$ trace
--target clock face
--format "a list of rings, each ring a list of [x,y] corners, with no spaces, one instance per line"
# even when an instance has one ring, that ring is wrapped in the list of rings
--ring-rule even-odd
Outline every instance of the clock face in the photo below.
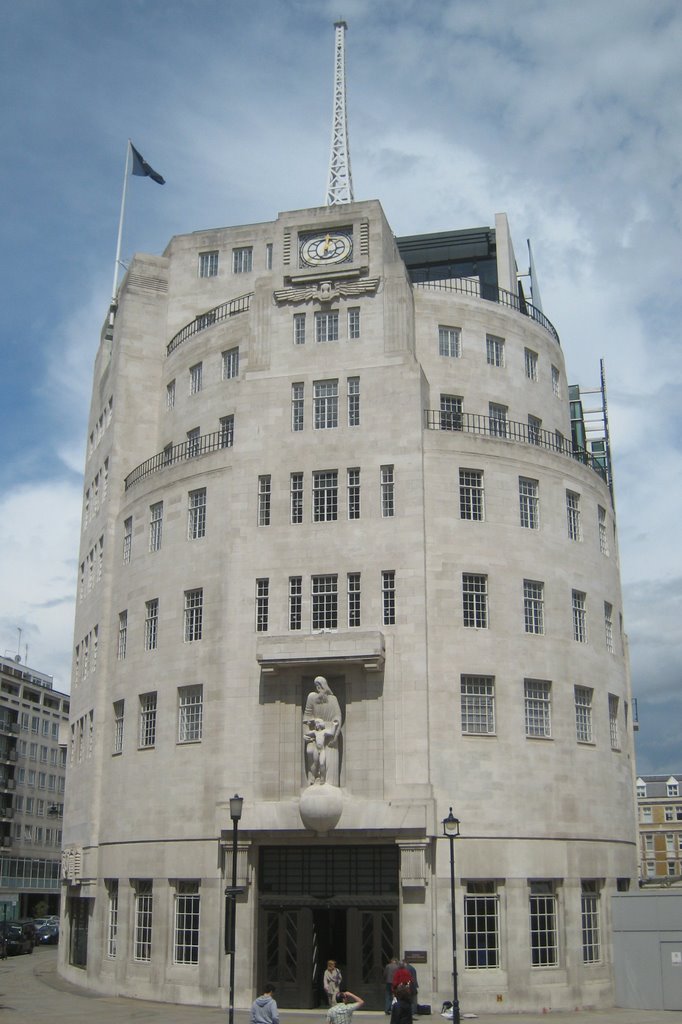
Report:
[[[331,231],[323,234],[318,233],[304,236],[300,238],[299,252],[301,265],[315,267],[346,262],[352,259],[352,235],[350,231]]]

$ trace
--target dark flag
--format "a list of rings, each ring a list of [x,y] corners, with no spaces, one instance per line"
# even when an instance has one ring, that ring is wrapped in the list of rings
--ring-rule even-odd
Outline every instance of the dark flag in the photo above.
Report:
[[[139,176],[148,176],[154,181],[161,185],[165,184],[165,179],[147,163],[131,142],[130,144],[133,158],[132,169],[132,174]]]

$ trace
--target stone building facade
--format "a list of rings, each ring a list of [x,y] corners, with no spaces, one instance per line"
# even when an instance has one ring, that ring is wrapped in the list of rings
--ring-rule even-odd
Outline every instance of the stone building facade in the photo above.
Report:
[[[441,824],[451,805],[462,826],[456,852],[456,925],[462,1007],[477,1011],[596,1006],[611,1002],[610,896],[637,878],[630,689],[608,451],[598,445],[574,450],[581,422],[579,395],[569,389],[558,333],[520,290],[506,216],[491,227],[396,239],[376,200],[281,213],[275,221],[174,236],[163,256],[138,255],[132,262],[96,357],[86,466],[71,721],[93,721],[92,741],[80,757],[73,731],[65,827],[65,936],[60,952],[62,974],[100,991],[195,1003],[225,1004],[229,961],[224,952],[224,890],[231,876],[230,796],[245,798],[238,836],[235,976],[237,1006],[247,1006],[266,979],[276,982],[280,1006],[317,1007],[321,971],[330,956],[338,961],[348,988],[383,1009],[382,969],[389,956],[410,951],[418,963],[421,1001],[438,1005],[452,993],[450,862]]]

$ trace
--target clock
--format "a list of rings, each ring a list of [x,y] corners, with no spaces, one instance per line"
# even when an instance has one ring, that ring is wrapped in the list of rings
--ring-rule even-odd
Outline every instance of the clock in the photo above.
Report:
[[[352,259],[353,248],[351,230],[338,230],[301,236],[299,242],[300,266],[318,267],[346,262]]]

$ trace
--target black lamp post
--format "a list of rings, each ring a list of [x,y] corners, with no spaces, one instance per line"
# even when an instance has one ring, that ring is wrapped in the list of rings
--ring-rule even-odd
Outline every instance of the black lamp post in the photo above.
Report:
[[[233,827],[232,840],[232,873],[231,886],[225,889],[226,901],[226,909],[230,914],[226,913],[225,932],[225,951],[230,953],[229,991],[229,1012],[228,1016],[229,1024],[233,1024],[234,1020],[235,953],[236,937],[236,902],[238,893],[243,890],[237,888],[237,848],[238,826],[242,812],[243,798],[235,794],[230,800],[230,815]]]
[[[458,993],[457,946],[456,930],[455,875],[454,842],[459,835],[459,821],[453,814],[451,806],[448,815],[443,821],[443,835],[450,840],[450,878],[451,900],[452,935],[453,990],[452,1020],[454,1024],[460,1024],[460,1011]]]

